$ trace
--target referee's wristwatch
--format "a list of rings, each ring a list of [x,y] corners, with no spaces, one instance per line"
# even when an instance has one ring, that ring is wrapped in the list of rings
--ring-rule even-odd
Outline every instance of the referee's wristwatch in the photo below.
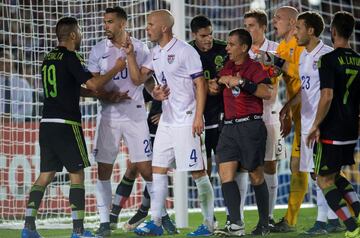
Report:
[[[240,79],[238,81],[238,85],[241,87],[243,87],[245,82],[245,80],[240,77]]]

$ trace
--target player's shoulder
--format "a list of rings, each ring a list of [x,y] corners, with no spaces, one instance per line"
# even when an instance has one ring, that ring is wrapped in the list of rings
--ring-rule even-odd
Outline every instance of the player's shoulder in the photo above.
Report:
[[[279,43],[276,42],[271,40],[267,39],[268,46],[268,50],[271,51],[276,51],[277,47],[278,49]]]
[[[110,40],[106,39],[102,39],[102,40],[98,42],[93,46],[92,50],[101,50],[99,49],[103,50],[105,46],[106,47],[108,44],[106,43]]]
[[[102,40],[98,42],[91,48],[91,52],[89,57],[92,58],[97,58],[101,56],[106,51],[105,49],[110,46],[111,42],[107,39],[102,39]]]
[[[140,47],[142,47],[146,44],[144,43],[140,40],[136,38],[132,37],[131,36],[131,41],[134,46],[137,47],[135,46]]]
[[[217,46],[224,47],[226,47],[227,43],[226,41],[219,39],[213,39],[213,44]]]
[[[320,51],[320,55],[323,55],[330,52],[334,50],[331,46],[324,44]]]
[[[195,53],[198,54],[198,53],[194,47],[187,42],[179,39],[176,39],[176,42],[174,43],[174,47],[176,50],[181,52],[186,55],[187,54],[191,53]]]

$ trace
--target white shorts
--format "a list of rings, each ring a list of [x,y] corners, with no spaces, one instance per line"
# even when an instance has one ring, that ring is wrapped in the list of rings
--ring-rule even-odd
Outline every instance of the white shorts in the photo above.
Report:
[[[286,144],[284,138],[281,136],[280,131],[280,124],[272,124],[270,125],[266,125],[267,133],[266,148],[265,157],[264,161],[273,161],[283,159],[287,158],[286,157]]]
[[[302,172],[312,172],[314,171],[313,154],[313,147],[307,147],[306,143],[306,139],[308,135],[309,134],[301,134],[300,153],[300,165],[299,170]]]
[[[198,136],[193,137],[192,132],[192,126],[175,127],[165,126],[160,124],[156,133],[154,144],[154,151],[152,165],[157,167],[168,168],[174,167],[174,162],[177,171],[196,171],[204,169],[204,163],[201,148],[200,141],[200,137]]]
[[[97,129],[96,142],[94,152],[95,161],[110,164],[114,164],[116,158],[120,150],[120,143],[122,138],[128,149],[131,163],[146,161],[150,161],[152,158],[152,148],[150,140],[148,125],[146,120],[136,122],[134,121],[121,121],[105,119],[103,116]]]

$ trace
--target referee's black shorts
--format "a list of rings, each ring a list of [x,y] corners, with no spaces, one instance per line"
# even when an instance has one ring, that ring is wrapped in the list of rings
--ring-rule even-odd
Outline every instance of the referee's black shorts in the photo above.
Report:
[[[315,172],[320,175],[327,175],[339,172],[342,168],[342,166],[348,165],[352,165],[355,163],[354,158],[354,152],[356,144],[340,145],[326,144],[319,142],[314,145],[314,152],[313,156],[314,160]]]
[[[47,172],[54,171],[61,172],[64,166],[68,172],[75,172],[79,170],[90,166],[87,150],[81,125],[61,123],[45,122],[41,122],[40,125],[39,135],[40,153],[40,172]]]
[[[263,121],[261,120],[253,120],[249,121],[243,122],[236,124],[228,124],[223,126],[219,139],[217,147],[217,164],[233,161],[237,161],[240,163],[241,167],[251,172],[259,166],[264,164],[265,151],[266,145],[267,131]]]

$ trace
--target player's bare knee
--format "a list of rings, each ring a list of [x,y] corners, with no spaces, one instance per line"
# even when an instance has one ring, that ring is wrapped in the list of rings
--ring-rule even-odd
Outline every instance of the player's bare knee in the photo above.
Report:
[[[37,185],[45,187],[52,182],[53,179],[56,173],[57,172],[53,171],[51,172],[44,172],[40,173],[40,174],[35,183]]]
[[[333,185],[334,185],[335,181],[335,175],[327,175],[323,176],[319,175],[317,177],[317,183],[321,189],[325,189]]]
[[[249,172],[249,175],[251,183],[254,186],[261,185],[264,181],[264,176],[262,174]]]
[[[201,170],[197,171],[191,171],[191,172],[193,179],[197,179],[207,175],[207,174],[206,170]]]
[[[277,161],[265,161],[264,166],[264,173],[269,174],[271,175],[276,173],[276,169]]]
[[[130,179],[134,179],[132,180],[136,179],[136,178],[138,174],[138,170],[136,166],[131,166],[127,168],[124,175],[128,178]]]
[[[82,169],[80,170],[79,170],[75,172],[69,172],[69,176],[70,178],[71,184],[83,184],[84,182],[84,170]]]
[[[111,164],[102,163],[98,163],[98,179],[101,180],[109,180],[111,176],[113,168],[113,165]]]

